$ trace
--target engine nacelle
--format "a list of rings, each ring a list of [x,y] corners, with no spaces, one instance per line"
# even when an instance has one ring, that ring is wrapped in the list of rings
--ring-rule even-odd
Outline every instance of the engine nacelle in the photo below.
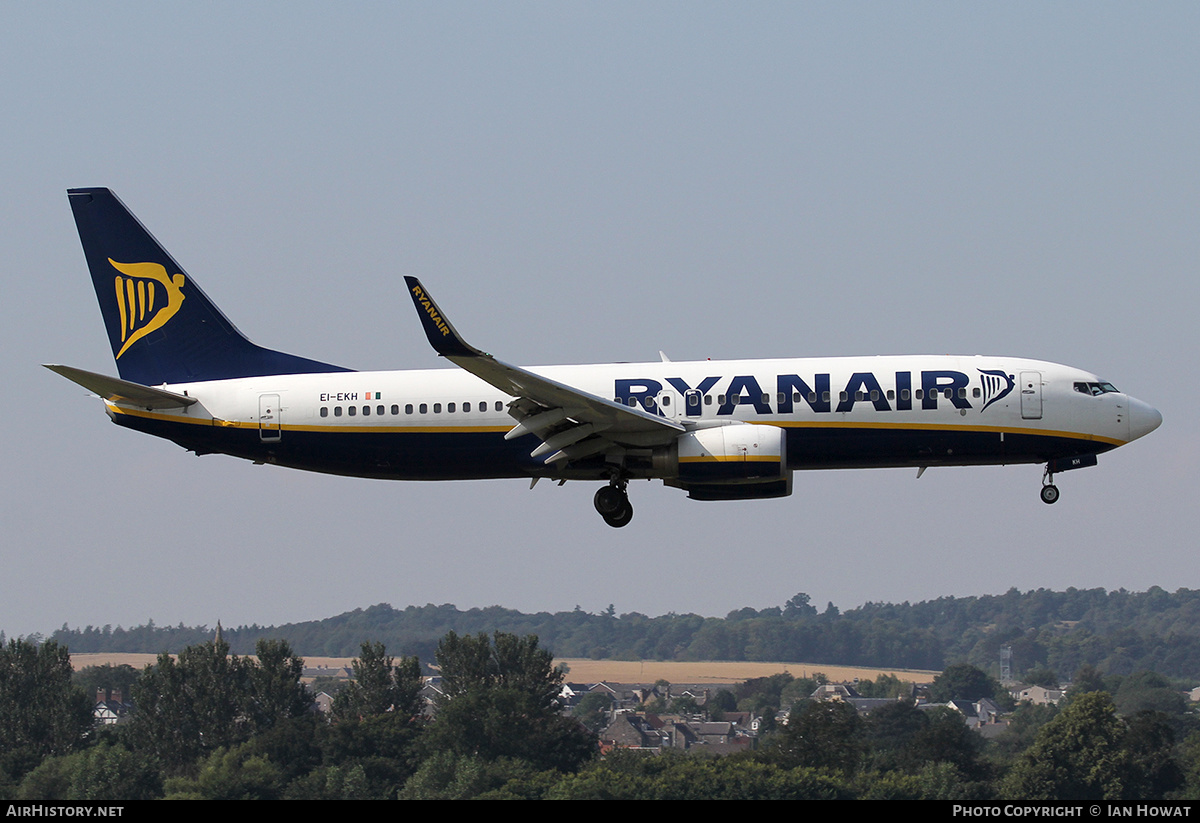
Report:
[[[781,497],[791,494],[791,476],[786,459],[786,432],[777,426],[750,424],[732,424],[716,427],[702,428],[680,435],[671,449],[671,460],[674,477],[665,479],[666,484],[686,489],[690,498],[709,500]]]

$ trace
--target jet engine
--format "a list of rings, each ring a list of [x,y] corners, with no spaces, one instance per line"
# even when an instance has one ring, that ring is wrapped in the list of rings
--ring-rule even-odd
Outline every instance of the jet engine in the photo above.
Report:
[[[791,494],[791,473],[788,469],[786,457],[786,436],[783,429],[775,426],[752,424],[731,424],[714,427],[701,428],[679,435],[666,456],[664,484],[688,490],[689,498],[703,500],[727,500],[784,497]]]

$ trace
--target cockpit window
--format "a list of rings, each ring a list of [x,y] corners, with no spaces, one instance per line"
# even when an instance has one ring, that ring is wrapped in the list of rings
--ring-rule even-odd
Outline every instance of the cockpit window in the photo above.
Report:
[[[1074,390],[1081,393],[1097,396],[1107,393],[1115,393],[1119,390],[1109,382],[1090,382],[1076,381],[1074,384]]]

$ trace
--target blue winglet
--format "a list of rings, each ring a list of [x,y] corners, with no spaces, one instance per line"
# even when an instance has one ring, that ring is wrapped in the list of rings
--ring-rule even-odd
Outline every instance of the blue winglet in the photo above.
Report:
[[[491,356],[467,344],[450,323],[417,278],[405,276],[406,283],[429,341],[439,355],[447,357],[489,357]]]

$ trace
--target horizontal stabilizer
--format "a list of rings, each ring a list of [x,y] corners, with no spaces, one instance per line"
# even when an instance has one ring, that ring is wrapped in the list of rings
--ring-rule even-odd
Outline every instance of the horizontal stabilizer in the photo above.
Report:
[[[46,368],[91,391],[109,402],[126,405],[131,405],[149,409],[176,408],[189,406],[197,402],[196,398],[160,389],[144,386],[140,384],[68,366],[53,364],[43,364]]]

